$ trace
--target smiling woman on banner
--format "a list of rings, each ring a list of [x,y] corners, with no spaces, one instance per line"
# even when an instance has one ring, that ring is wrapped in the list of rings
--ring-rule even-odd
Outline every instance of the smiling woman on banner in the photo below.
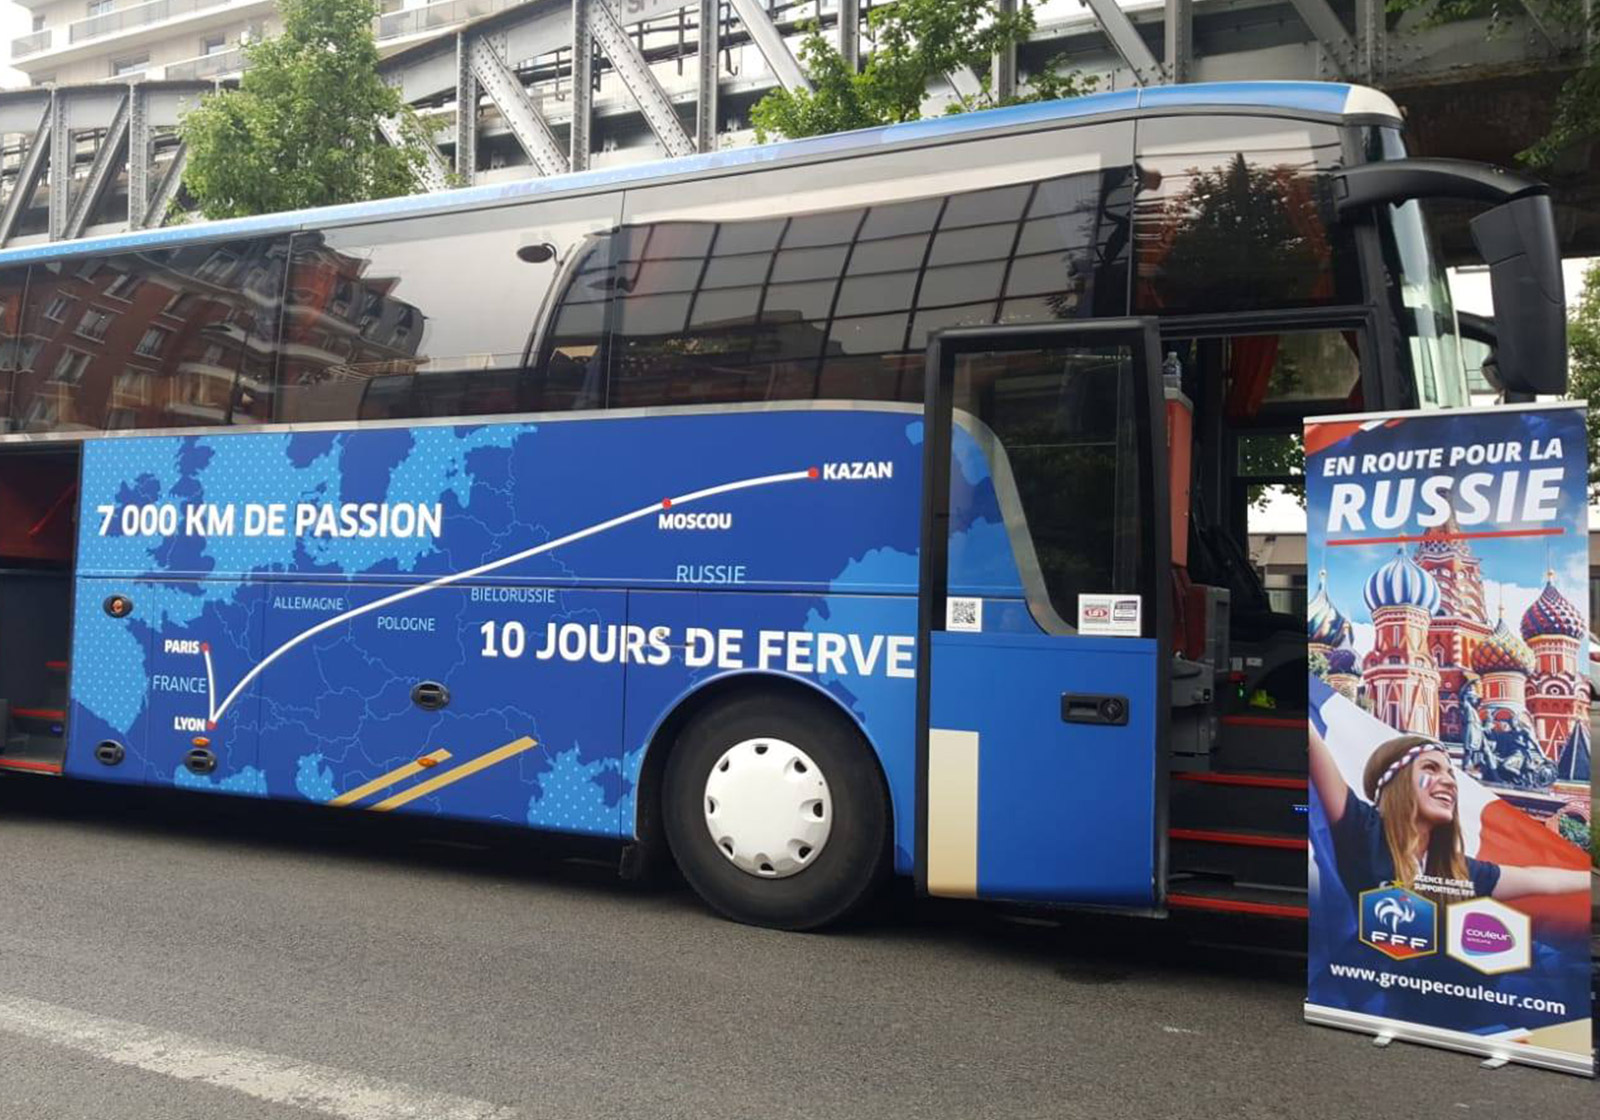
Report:
[[[1503,900],[1527,895],[1558,894],[1589,889],[1587,870],[1502,865],[1467,857],[1457,812],[1458,782],[1445,747],[1425,736],[1403,735],[1382,743],[1367,760],[1363,773],[1364,801],[1348,786],[1323,738],[1313,729],[1310,736],[1310,775],[1329,826],[1341,879],[1353,900],[1363,891],[1395,883],[1440,901],[1485,896]]]

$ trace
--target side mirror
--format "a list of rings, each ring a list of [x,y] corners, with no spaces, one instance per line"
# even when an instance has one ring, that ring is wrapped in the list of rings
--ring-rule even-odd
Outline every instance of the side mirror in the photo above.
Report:
[[[1564,394],[1567,388],[1567,355],[1564,287],[1550,198],[1545,193],[1514,198],[1474,218],[1470,223],[1473,240],[1489,267],[1497,332],[1495,354],[1501,388],[1508,394]]]

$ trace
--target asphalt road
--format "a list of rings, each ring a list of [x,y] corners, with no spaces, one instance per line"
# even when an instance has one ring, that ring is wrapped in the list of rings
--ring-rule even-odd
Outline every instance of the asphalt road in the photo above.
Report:
[[[1480,1115],[1594,1118],[1600,1089],[1578,1078],[1512,1067],[1486,1072],[1472,1058],[1306,1026],[1300,1020],[1303,964],[1283,931],[1277,948],[1229,945],[1251,926],[1092,918],[1053,927],[1019,923],[984,907],[895,899],[874,922],[842,934],[786,936],[717,920],[680,887],[623,885],[607,868],[538,854],[521,838],[208,799],[154,798],[39,781],[0,781],[0,1117],[102,1120],[345,1117],[438,1120],[856,1117],[1407,1117]]]

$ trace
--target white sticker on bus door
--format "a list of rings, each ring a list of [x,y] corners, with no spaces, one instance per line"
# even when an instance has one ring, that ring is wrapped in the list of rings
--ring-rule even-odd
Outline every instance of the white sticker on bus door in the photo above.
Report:
[[[983,599],[951,596],[946,599],[947,606],[945,630],[953,631],[982,632],[982,622]]]
[[[1080,594],[1078,598],[1078,630],[1081,635],[1139,637],[1142,632],[1142,597],[1137,595],[1093,594]]]

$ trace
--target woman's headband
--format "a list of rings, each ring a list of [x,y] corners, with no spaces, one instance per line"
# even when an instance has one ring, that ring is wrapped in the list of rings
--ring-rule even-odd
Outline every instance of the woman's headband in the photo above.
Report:
[[[1381,799],[1382,791],[1398,772],[1414,761],[1420,754],[1430,750],[1443,750],[1439,744],[1431,742],[1415,744],[1383,771],[1375,783],[1374,794],[1374,805]]]

